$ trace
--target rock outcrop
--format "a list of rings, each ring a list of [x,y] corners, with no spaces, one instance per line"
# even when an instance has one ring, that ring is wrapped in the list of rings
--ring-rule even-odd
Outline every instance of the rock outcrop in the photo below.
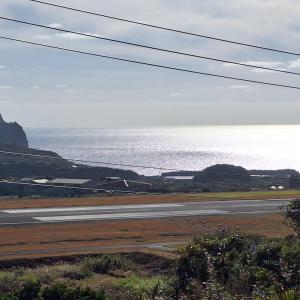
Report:
[[[16,122],[10,123],[5,122],[0,113],[0,143],[3,144],[21,147],[26,148],[28,148],[28,141],[25,133],[22,127],[17,123]]]

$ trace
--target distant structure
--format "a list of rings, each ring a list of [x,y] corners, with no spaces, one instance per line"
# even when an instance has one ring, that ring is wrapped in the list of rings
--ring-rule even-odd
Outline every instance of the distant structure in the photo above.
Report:
[[[5,121],[0,113],[0,143],[2,144],[16,146],[26,148],[28,148],[28,141],[25,133],[22,127],[17,123],[16,122],[10,123],[5,122]]]
[[[84,188],[88,188],[93,187],[92,180],[93,179],[81,179],[63,178],[57,178],[48,182],[49,185],[50,184],[61,186],[80,187]]]
[[[289,188],[292,189],[300,189],[300,176],[291,176],[289,179]]]

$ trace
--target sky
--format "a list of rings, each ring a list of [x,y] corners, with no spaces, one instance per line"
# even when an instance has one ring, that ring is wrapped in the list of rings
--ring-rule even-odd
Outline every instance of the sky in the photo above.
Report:
[[[259,85],[184,73],[58,51],[0,39],[0,112],[6,120],[17,121],[26,127],[120,128],[158,126],[261,124],[300,124],[300,91]],[[300,4],[299,0],[204,0],[200,1],[184,0],[90,0],[86,1],[72,0],[48,0],[59,4],[167,27],[290,51],[299,52],[300,36],[300,23],[299,18]],[[300,72],[300,57],[232,45],[195,37],[157,30],[46,6],[26,0],[0,0],[0,16],[9,17],[59,28],[66,29],[164,48],[239,62]],[[0,35],[18,38],[85,51],[206,72],[257,80],[300,86],[300,76],[290,75],[241,67],[144,49],[33,27],[0,20]]]

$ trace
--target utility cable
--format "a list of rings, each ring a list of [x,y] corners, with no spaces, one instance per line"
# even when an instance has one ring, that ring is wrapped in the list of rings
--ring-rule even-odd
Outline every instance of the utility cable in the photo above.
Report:
[[[137,21],[129,19],[117,17],[110,15],[99,13],[94,12],[71,7],[57,4],[39,0],[29,0],[29,1],[45,5],[63,9],[77,12],[91,15],[105,18],[109,19],[133,24],[156,29],[192,36],[216,41],[226,43],[242,46],[253,48],[285,54],[296,56],[300,56],[300,53],[279,49],[258,45],[249,43],[245,43],[240,41],[236,41],[218,37],[207,35],[195,33],[173,28],[142,22]]]
[[[90,56],[103,58],[112,60],[125,62],[153,67],[158,68],[165,69],[187,73],[206,76],[219,78],[228,79],[241,82],[245,82],[278,87],[292,89],[300,90],[300,86],[295,86],[282,84],[263,81],[253,80],[244,78],[228,76],[219,74],[198,71],[194,70],[175,67],[171,66],[163,65],[141,61],[111,56],[90,52],[61,47],[56,46],[48,44],[39,43],[31,41],[4,36],[0,36],[0,39],[3,39],[22,43],[48,48],[59,50],[67,52],[81,54]]]
[[[80,36],[92,38],[111,42],[128,45],[156,51],[184,56],[189,57],[219,62],[234,65],[251,68],[264,70],[269,71],[295,75],[300,75],[300,73],[286,70],[267,67],[265,67],[253,64],[239,62],[217,58],[199,55],[191,53],[162,48],[158,47],[121,40],[109,38],[93,34],[80,32],[66,29],[57,28],[40,24],[35,23],[22,20],[14,19],[1,16],[0,15],[0,19],[12,22],[41,28],[48,29],[59,32],[72,34]]]

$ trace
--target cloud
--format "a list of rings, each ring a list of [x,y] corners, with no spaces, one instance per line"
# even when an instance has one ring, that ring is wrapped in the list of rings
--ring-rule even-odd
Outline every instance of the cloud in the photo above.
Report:
[[[4,65],[0,65],[0,69],[5,69],[8,68]]]
[[[54,86],[57,88],[59,88],[64,89],[70,87],[68,85],[62,84],[58,84]]]
[[[0,90],[10,90],[14,88],[11,86],[0,86]]]
[[[239,63],[250,65],[253,66],[265,67],[263,68],[283,69],[284,68],[286,64],[284,62],[278,61],[244,61]],[[256,69],[255,68],[251,71],[255,72],[260,73],[274,72],[272,70]],[[241,66],[230,63],[223,63],[222,66],[225,67],[231,67],[229,68],[236,67],[243,67]],[[300,62],[299,63],[300,65]]]
[[[248,61],[243,63],[246,63],[244,64],[254,65],[266,68],[271,68],[276,69],[284,67],[285,64],[283,62],[279,61]],[[253,72],[261,73],[274,72],[270,70],[259,69],[254,69]]]
[[[73,33],[64,32],[62,33],[56,33],[51,35],[47,34],[35,35],[33,37],[38,39],[47,40],[53,39],[56,38],[68,40],[83,40],[92,38],[88,36],[84,36]],[[97,37],[100,37],[100,35],[86,32],[85,34]]]
[[[229,89],[237,90],[241,90],[246,92],[250,92],[255,90],[256,89],[252,86],[246,85],[232,85],[234,86],[230,86]]]
[[[42,34],[40,35],[34,35],[33,38],[45,40],[50,40],[51,39],[51,35]]]
[[[291,61],[288,65],[289,68],[300,68],[300,59],[295,60]]]
[[[38,86],[34,86],[31,88],[36,89],[40,89],[40,87]]]
[[[87,39],[90,37],[84,36],[83,36],[71,33],[57,33],[53,35],[54,37],[63,38],[61,39],[76,40],[80,40]]]
[[[64,26],[62,24],[58,23],[54,23],[47,25],[53,28],[61,28]]]
[[[250,87],[247,85],[234,85],[229,87],[231,89],[246,89]]]
[[[171,97],[181,97],[186,96],[189,94],[182,92],[173,92],[168,95]]]

